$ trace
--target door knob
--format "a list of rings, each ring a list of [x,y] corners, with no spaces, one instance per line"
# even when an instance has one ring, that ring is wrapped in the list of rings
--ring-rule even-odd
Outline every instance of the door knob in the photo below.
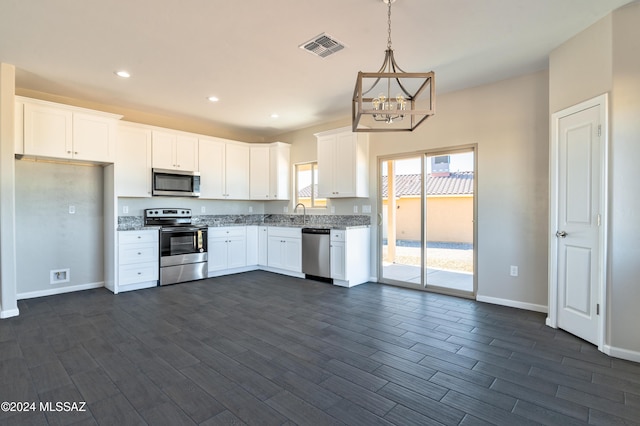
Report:
[[[556,233],[556,237],[563,238],[565,238],[567,236],[567,232],[563,231],[557,231]]]

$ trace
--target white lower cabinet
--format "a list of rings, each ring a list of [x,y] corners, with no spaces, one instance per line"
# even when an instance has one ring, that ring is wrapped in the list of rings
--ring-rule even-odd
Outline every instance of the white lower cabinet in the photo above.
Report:
[[[369,281],[370,267],[370,228],[354,228],[345,230],[331,230],[330,256],[331,270],[331,277],[335,285],[347,287],[351,287]]]
[[[272,268],[298,273],[302,273],[302,253],[301,228],[273,227],[268,227],[267,236],[267,265]]]
[[[114,289],[114,293],[157,286],[158,281],[159,271],[159,245],[158,247],[159,234],[157,230],[142,230],[138,231],[118,231],[118,276],[117,283]]]
[[[247,265],[247,230],[245,226],[231,226],[229,227],[214,227],[208,229],[208,268],[209,276],[215,275],[222,271],[246,267]]]
[[[257,264],[260,266],[268,266],[268,226],[258,226],[258,233],[257,237],[258,241],[258,259]]]
[[[259,250],[258,241],[258,226],[250,225],[246,227],[246,266],[254,266],[258,265]]]
[[[330,270],[331,278],[335,280],[345,280],[346,274],[345,255],[346,257],[345,248],[345,231],[335,231],[331,230],[330,251]]]
[[[299,277],[305,277],[302,273],[302,239],[301,228],[251,225],[247,226],[208,227],[208,276],[212,277],[259,269]],[[155,230],[118,231],[118,275],[114,289],[114,293],[157,286],[159,276],[159,232]],[[330,231],[330,247],[331,277],[335,285],[349,287],[368,282],[370,275],[370,229],[365,227]]]

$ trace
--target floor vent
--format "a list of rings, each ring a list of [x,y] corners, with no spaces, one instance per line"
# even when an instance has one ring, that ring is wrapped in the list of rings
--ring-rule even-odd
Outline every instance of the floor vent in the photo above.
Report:
[[[299,47],[318,57],[325,58],[345,48],[345,45],[326,33],[323,33],[302,44]]]

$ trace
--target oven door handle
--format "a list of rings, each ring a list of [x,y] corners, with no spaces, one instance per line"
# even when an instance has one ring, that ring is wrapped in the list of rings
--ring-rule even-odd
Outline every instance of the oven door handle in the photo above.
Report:
[[[207,229],[205,228],[198,228],[182,227],[178,227],[176,228],[164,228],[160,230],[161,232],[165,233],[186,232],[204,231]]]

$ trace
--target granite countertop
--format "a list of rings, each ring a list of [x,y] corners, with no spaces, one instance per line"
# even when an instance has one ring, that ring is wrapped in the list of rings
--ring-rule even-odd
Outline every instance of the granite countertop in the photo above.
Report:
[[[309,224],[305,225],[299,224],[269,223],[254,224],[234,223],[217,223],[213,224],[205,224],[210,228],[222,227],[247,226],[261,226],[276,227],[299,228],[312,228],[321,229],[342,230],[362,228],[369,228],[371,225],[332,225],[328,224],[318,225]],[[160,230],[161,226],[146,226],[138,224],[120,224],[117,229],[117,231],[129,231],[152,230]]]
[[[255,215],[202,215],[193,217],[193,225],[212,227],[256,226],[332,229],[343,230],[359,228],[366,228],[370,227],[370,216],[334,215],[307,215],[307,223],[302,223],[303,219],[302,215],[259,214]],[[160,230],[160,226],[145,226],[143,218],[139,216],[122,216],[118,218],[118,231]]]
[[[145,226],[142,224],[119,224],[117,228],[117,231],[127,231],[154,230],[158,230],[158,231],[162,228],[159,226]]]

